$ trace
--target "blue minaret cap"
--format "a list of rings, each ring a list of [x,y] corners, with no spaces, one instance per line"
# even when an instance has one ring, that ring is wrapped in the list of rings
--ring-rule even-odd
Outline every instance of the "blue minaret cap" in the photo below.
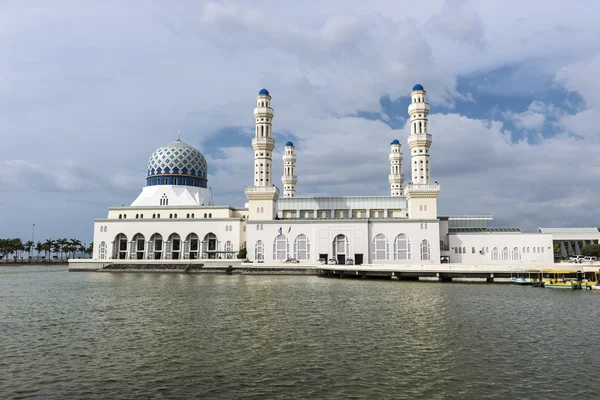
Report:
[[[400,143],[398,139],[394,139],[391,143],[393,145],[399,145]]]
[[[269,93],[267,89],[264,88],[259,91],[259,95],[269,95]]]
[[[416,84],[415,86],[414,84],[413,91],[424,90],[423,86],[420,84]]]
[[[293,148],[293,142],[289,141],[285,144],[286,148],[288,146],[292,146]]]

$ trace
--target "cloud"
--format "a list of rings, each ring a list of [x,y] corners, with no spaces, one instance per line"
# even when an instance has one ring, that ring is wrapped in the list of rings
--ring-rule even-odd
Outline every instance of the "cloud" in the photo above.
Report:
[[[30,214],[67,235],[90,235],[92,218],[106,215],[106,205],[131,203],[144,185],[146,160],[154,149],[173,140],[179,127],[184,140],[203,151],[209,163],[209,183],[219,204],[243,205],[243,185],[251,184],[253,107],[255,93],[264,86],[272,92],[275,111],[274,128],[278,146],[274,158],[274,182],[280,185],[282,144],[292,137],[298,153],[298,195],[339,195],[388,194],[388,142],[397,137],[403,144],[406,181],[409,177],[405,127],[397,130],[406,115],[407,97],[414,82],[425,84],[432,107],[433,177],[443,183],[439,209],[445,213],[495,212],[499,223],[524,227],[584,224],[598,192],[584,181],[596,178],[596,163],[589,153],[598,143],[599,94],[598,83],[600,44],[587,40],[600,34],[595,18],[600,2],[587,1],[575,8],[566,0],[545,3],[543,19],[536,4],[513,0],[497,3],[425,0],[416,9],[414,1],[367,3],[356,0],[324,2],[309,0],[302,4],[258,0],[250,5],[240,1],[134,3],[111,1],[90,3],[73,8],[68,1],[33,1],[29,8],[5,2],[0,6],[0,91],[0,169],[0,183],[5,207],[0,209],[3,234],[20,235],[21,224],[11,216]],[[538,95],[549,87],[582,95],[585,104],[575,108]],[[482,84],[463,93],[456,82],[480,76]],[[538,137],[534,145],[514,139],[516,129]],[[490,120],[482,105],[481,94],[487,95],[486,104],[503,111]],[[474,107],[470,117],[449,112],[465,102]],[[43,210],[22,198],[40,197]],[[573,167],[583,161],[589,163],[584,169]],[[65,215],[71,216],[69,227],[63,223]]]
[[[485,44],[484,31],[481,19],[476,11],[464,0],[446,0],[441,10],[437,13],[430,17],[427,23],[428,27],[433,30],[451,40],[469,45],[481,50],[485,49]]]

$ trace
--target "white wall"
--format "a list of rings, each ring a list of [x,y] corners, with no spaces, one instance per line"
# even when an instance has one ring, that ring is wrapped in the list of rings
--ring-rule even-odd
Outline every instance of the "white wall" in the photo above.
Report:
[[[438,264],[440,259],[439,246],[439,228],[437,220],[422,221],[394,220],[371,221],[365,220],[327,221],[248,221],[246,236],[248,251],[248,258],[255,261],[255,246],[257,241],[261,240],[263,244],[265,262],[277,262],[273,256],[273,245],[280,227],[288,243],[288,258],[298,257],[294,254],[294,242],[299,235],[306,235],[310,244],[310,257],[308,262],[315,263],[318,259],[320,254],[327,254],[327,258],[333,258],[333,242],[337,235],[345,235],[349,244],[349,250],[346,258],[356,259],[356,254],[363,254],[363,264],[373,263],[378,264]],[[394,239],[401,233],[407,234],[411,243],[412,251],[410,260],[394,260]],[[373,238],[379,234],[385,235],[388,245],[385,258],[373,260]],[[429,260],[421,261],[420,252],[420,244],[423,239],[428,240],[430,251]]]
[[[472,233],[449,233],[449,251],[443,253],[449,255],[451,263],[478,264],[550,264],[554,263],[553,252],[552,235],[548,234],[509,232],[476,232]],[[502,253],[505,246],[509,251],[509,259],[504,259]],[[498,259],[493,261],[492,256],[494,247],[498,249]],[[518,258],[514,259],[513,252],[514,248],[518,249]]]
[[[94,222],[94,243],[93,258],[98,260],[100,243],[104,241],[107,247],[107,259],[113,257],[113,243],[117,235],[125,234],[129,243],[137,233],[143,234],[147,243],[153,234],[159,233],[165,242],[172,233],[177,233],[181,238],[183,250],[183,242],[190,233],[197,234],[201,242],[207,233],[214,233],[219,241],[219,250],[223,250],[227,240],[231,241],[233,249],[237,251],[243,243],[245,235],[244,229],[245,221],[237,219],[222,219],[218,220],[202,219],[132,219],[123,220],[101,219]]]

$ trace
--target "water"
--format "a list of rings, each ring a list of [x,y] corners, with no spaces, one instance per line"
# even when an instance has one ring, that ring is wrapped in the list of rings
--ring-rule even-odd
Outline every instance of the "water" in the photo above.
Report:
[[[41,267],[0,267],[0,398],[199,398],[300,399],[335,398],[452,399],[480,398],[501,399],[528,398],[532,399],[599,398],[600,334],[598,316],[600,293],[550,290],[506,285],[345,280],[300,276],[211,276],[168,274],[68,273],[63,266]]]

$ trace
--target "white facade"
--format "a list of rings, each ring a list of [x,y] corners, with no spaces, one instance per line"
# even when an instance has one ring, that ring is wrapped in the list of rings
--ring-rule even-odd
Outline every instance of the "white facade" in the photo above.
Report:
[[[107,217],[95,220],[93,259],[226,259],[236,257],[239,250],[245,247],[250,260],[271,263],[284,262],[290,258],[314,265],[320,258],[335,259],[342,264],[351,258],[358,264],[434,265],[443,261],[470,264],[531,264],[552,262],[552,235],[544,233],[522,233],[516,229],[506,231],[490,229],[491,216],[439,217],[437,213],[437,199],[441,185],[431,181],[429,149],[433,141],[428,129],[429,106],[426,102],[426,93],[421,85],[415,85],[411,94],[409,138],[411,181],[405,185],[402,170],[402,154],[400,142],[395,138],[390,144],[390,196],[332,197],[296,197],[296,153],[292,142],[287,142],[284,148],[283,198],[279,198],[279,190],[272,182],[272,156],[275,146],[272,129],[273,112],[270,93],[264,88],[259,93],[254,111],[255,131],[251,142],[254,155],[253,182],[244,188],[248,202],[246,207],[214,206],[207,184],[207,165],[202,153],[179,140],[159,148],[153,153],[148,164],[147,185],[131,206],[109,208]]]

